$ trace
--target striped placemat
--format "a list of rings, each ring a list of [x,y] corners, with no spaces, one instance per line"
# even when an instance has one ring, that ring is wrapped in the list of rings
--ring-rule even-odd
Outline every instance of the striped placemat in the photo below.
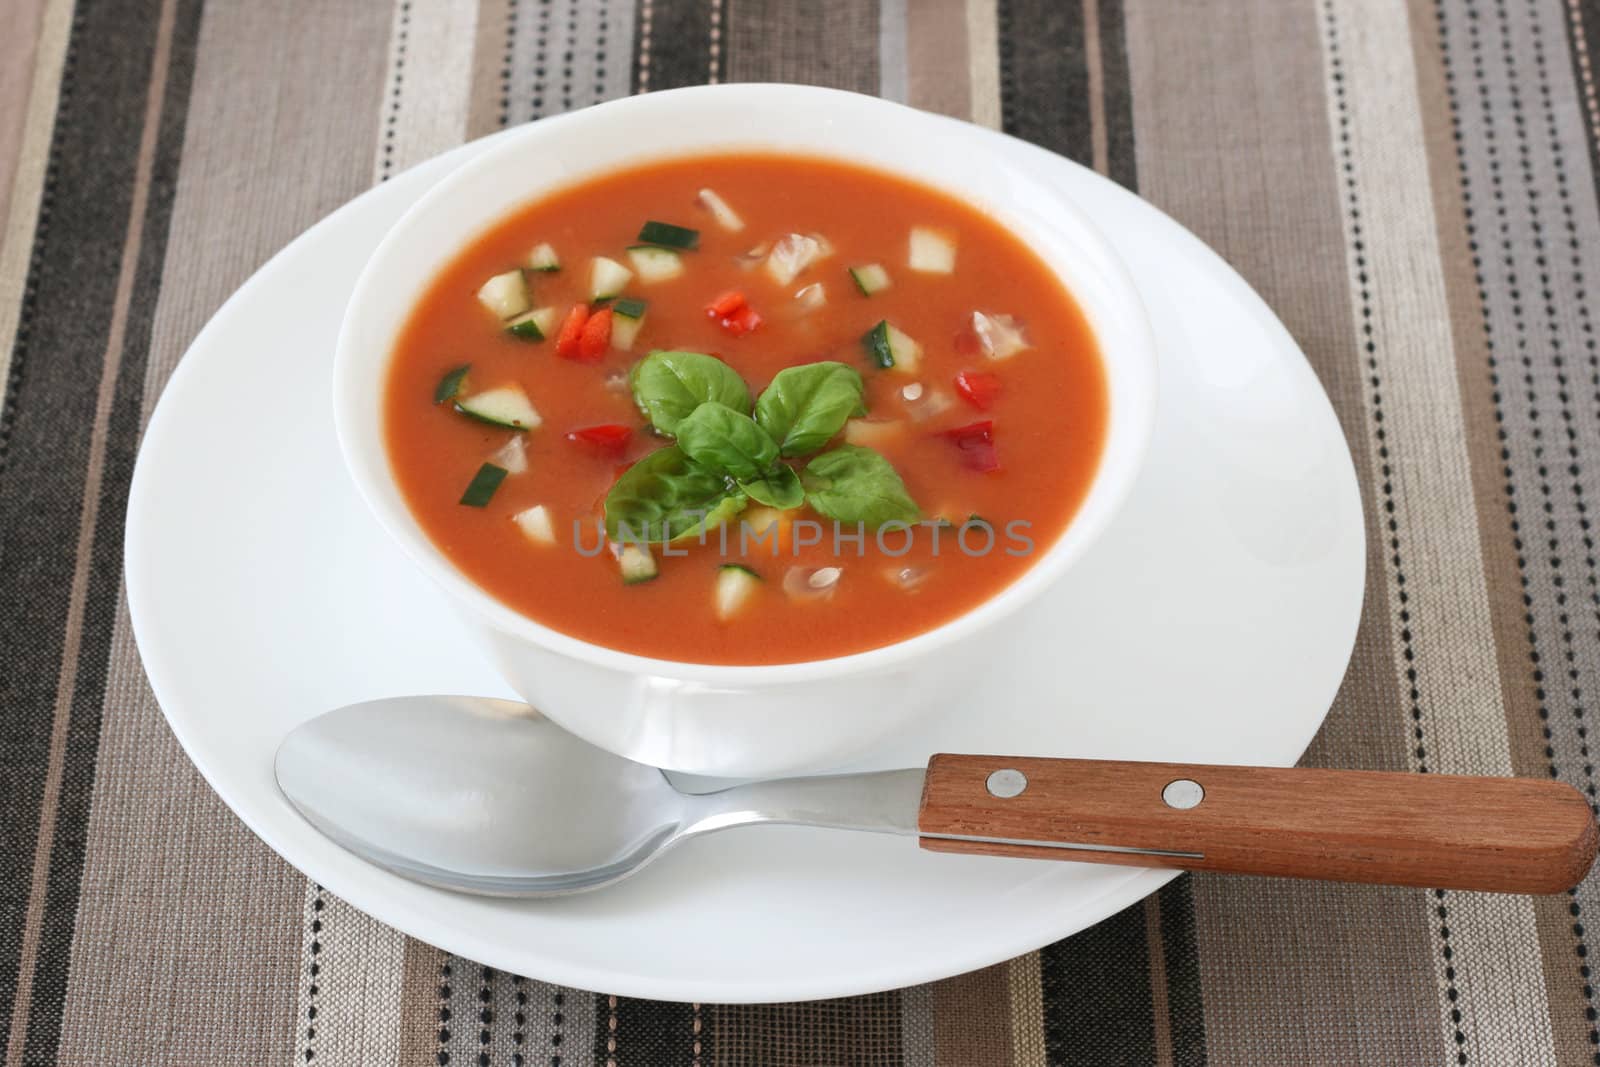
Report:
[[[1600,907],[1594,879],[1572,896],[1538,899],[1188,877],[1082,935],[994,968],[923,987],[834,1002],[750,1007],[648,1003],[498,974],[410,940],[354,911],[281,863],[220,804],[180,752],[144,684],[121,591],[120,549],[130,465],[155,398],[199,326],[264,259],[329,210],[390,175],[469,137],[622,94],[716,80],[799,80],[881,94],[1009,131],[1098,168],[1175,215],[1234,263],[1284,318],[1334,398],[1362,478],[1372,548],[1362,632],[1344,689],[1306,761],[1321,765],[1558,777],[1595,793],[1586,723],[1600,690],[1600,584],[1591,508],[1600,495],[1600,377],[1590,288],[1600,276],[1595,59],[1600,9],[1595,0],[405,0],[7,0],[0,14],[0,950],[3,1064],[768,1064],[1580,1064],[1600,1061],[1586,922]]]

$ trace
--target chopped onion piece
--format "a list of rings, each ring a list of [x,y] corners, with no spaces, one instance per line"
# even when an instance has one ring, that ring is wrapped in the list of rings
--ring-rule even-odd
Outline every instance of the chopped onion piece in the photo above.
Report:
[[[770,242],[763,242],[734,257],[737,265],[746,270],[752,269],[762,263],[769,254],[771,247]]]
[[[805,236],[807,236],[817,244],[817,259],[826,258],[833,254],[834,248],[825,236],[819,233],[813,232]]]
[[[795,299],[798,306],[803,310],[808,311],[813,310],[826,304],[827,298],[823,283],[815,282],[802,288],[795,293]]]
[[[554,545],[556,541],[553,524],[548,509],[543,505],[535,505],[513,516],[513,520],[529,540],[537,544]]]
[[[523,434],[518,434],[509,440],[489,458],[488,462],[503,468],[510,474],[520,474],[527,470],[527,460]]]
[[[982,351],[989,359],[1003,359],[1031,347],[1021,321],[1009,315],[989,315],[975,310],[972,317],[972,327]]]
[[[937,388],[928,388],[918,400],[906,403],[913,421],[924,422],[950,409],[955,403],[954,397],[947,391]]]
[[[823,255],[822,247],[815,237],[791,233],[778,240],[774,245],[766,261],[766,268],[770,276],[781,285],[787,286],[805,269]]]
[[[954,242],[939,232],[925,227],[914,227],[910,232],[908,264],[912,270],[930,273],[952,273],[955,267],[956,249]]]
[[[812,569],[800,567],[791,567],[786,570],[783,581],[784,592],[792,599],[813,601],[831,598],[842,574],[842,567],[828,567]]]
[[[740,217],[716,192],[709,188],[703,188],[697,193],[696,202],[708,210],[722,227],[730,231],[738,232],[744,228],[744,222]]]
[[[898,421],[881,421],[858,418],[853,418],[847,421],[844,431],[844,439],[847,444],[877,449],[898,440],[903,436],[904,424]]]
[[[901,393],[905,400],[910,401],[917,401],[923,396],[924,388],[920,382],[913,382],[903,387]]]
[[[893,567],[884,571],[885,578],[902,590],[908,592],[915,592],[927,579],[929,574],[926,568],[918,566],[907,566],[903,567]]]

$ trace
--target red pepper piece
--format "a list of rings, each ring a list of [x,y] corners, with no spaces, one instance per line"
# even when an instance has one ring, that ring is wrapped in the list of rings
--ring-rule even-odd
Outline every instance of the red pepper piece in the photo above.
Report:
[[[999,469],[1000,465],[994,441],[993,420],[984,420],[944,431],[943,435],[960,450],[964,464],[972,470],[986,473]]]
[[[744,293],[738,290],[730,290],[719,295],[706,309],[708,317],[721,320],[729,317],[741,309],[747,306],[747,299]]]
[[[987,410],[991,407],[1001,390],[1001,381],[998,375],[987,372],[964,370],[956,375],[954,382],[956,391],[966,400],[980,410]]]
[[[613,312],[610,307],[604,307],[590,314],[583,327],[577,345],[579,358],[586,362],[593,362],[603,358],[610,346]]]
[[[600,454],[612,457],[620,456],[626,451],[633,432],[630,427],[619,424],[604,424],[575,430],[566,434],[566,438],[573,443],[585,446]]]
[[[741,336],[750,332],[757,328],[763,321],[760,315],[752,308],[745,306],[728,316],[721,319],[720,325],[726,330],[735,336]]]
[[[580,303],[573,306],[561,326],[557,336],[556,345],[557,355],[570,359],[580,359],[580,340],[586,324],[590,316],[588,306]]]

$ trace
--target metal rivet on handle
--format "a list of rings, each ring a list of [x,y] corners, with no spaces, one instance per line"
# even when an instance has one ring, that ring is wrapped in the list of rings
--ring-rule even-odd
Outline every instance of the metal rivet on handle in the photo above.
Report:
[[[1200,804],[1204,797],[1204,789],[1198,782],[1188,779],[1177,779],[1167,784],[1162,793],[1163,800],[1170,807],[1182,810],[1192,809]]]
[[[1015,769],[1008,768],[995,771],[988,776],[986,785],[989,792],[999,798],[1012,798],[1021,794],[1027,787],[1027,779],[1023,773]]]

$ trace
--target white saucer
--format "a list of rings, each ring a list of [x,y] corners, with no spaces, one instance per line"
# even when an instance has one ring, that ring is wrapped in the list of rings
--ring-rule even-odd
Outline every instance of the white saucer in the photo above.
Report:
[[[269,845],[332,892],[406,933],[499,969],[594,990],[661,999],[743,1002],[844,996],[928,981],[1000,961],[1083,929],[1160,887],[1170,872],[927,854],[908,841],[792,828],[754,828],[694,842],[618,888],[539,904],[478,899],[423,888],[370,867],[317,834],[285,803],[272,778],[272,753],[288,729],[323,710],[358,700],[410,693],[512,695],[468,642],[442,595],[415,572],[362,506],[341,465],[330,413],[330,360],[344,302],[366,257],[389,225],[434,182],[489,142],[449,152],[372,190],[305,233],[254,276],[199,334],[160,401],[138,459],[127,520],[126,573],[133,623],[154,690],[179,741],[220,796]],[[1295,344],[1264,303],[1216,255],[1162,213],[1088,169],[994,133],[992,148],[1074,193],[1130,263],[1155,321],[1164,391],[1147,469],[1120,518],[1065,583],[1030,609],[1030,637],[995,662],[980,704],[904,737],[873,766],[916,765],[935,750],[1286,765],[1298,758],[1325,716],[1353,646],[1363,586],[1363,529],[1354,468],[1328,400]]]

